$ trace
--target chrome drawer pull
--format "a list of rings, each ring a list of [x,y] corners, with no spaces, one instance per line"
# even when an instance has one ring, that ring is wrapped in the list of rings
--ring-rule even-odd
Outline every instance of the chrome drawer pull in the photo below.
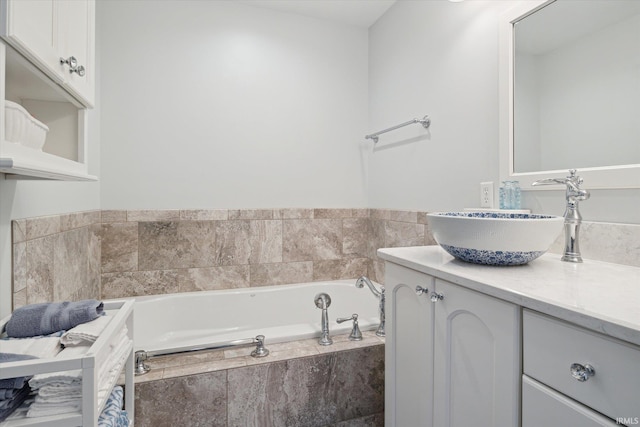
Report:
[[[574,378],[581,382],[585,382],[591,377],[595,375],[595,371],[593,367],[589,364],[581,365],[583,364],[573,363],[570,368],[571,373]]]
[[[444,295],[436,292],[432,292],[430,299],[432,303],[435,303],[444,299]]]
[[[428,289],[426,288],[421,287],[423,286],[418,285],[415,289],[417,295],[420,296],[428,293]]]

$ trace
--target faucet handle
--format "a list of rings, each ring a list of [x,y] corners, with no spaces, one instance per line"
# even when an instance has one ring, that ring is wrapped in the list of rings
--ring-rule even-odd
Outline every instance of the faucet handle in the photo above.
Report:
[[[577,197],[577,200],[585,200],[589,198],[589,192],[580,188],[580,186],[583,182],[583,178],[576,175],[577,171],[576,169],[569,169],[569,175],[564,178],[549,178],[538,180],[532,183],[532,186],[558,184],[562,184],[566,186],[567,192],[567,198],[572,197]]]
[[[583,181],[584,180],[580,177],[576,175],[577,171],[577,169],[570,169],[569,171],[570,175],[566,177],[569,180],[571,180],[577,183],[577,184],[581,184]]]
[[[349,340],[354,341],[360,341],[362,340],[362,336],[358,323],[358,314],[354,313],[351,317],[343,318],[339,318],[335,320],[339,324],[349,320],[353,320],[353,325],[352,330],[349,336]]]
[[[339,318],[336,319],[336,322],[339,323],[339,324],[349,320],[354,320],[354,322],[357,321],[358,316],[359,315],[354,313],[351,317]]]

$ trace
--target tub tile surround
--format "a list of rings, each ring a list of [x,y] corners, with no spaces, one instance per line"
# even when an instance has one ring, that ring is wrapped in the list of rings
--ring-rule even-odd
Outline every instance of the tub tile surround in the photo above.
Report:
[[[287,208],[283,209],[108,210],[80,212],[16,220],[12,221],[13,259],[13,308],[30,303],[67,299],[128,297],[132,296],[235,288],[356,278],[364,273],[381,284],[384,276],[384,263],[376,255],[377,248],[428,245],[435,244],[428,226],[427,212],[377,209],[334,209]],[[640,225],[599,223],[584,221],[581,230],[581,249],[584,258],[640,266]],[[550,250],[555,253],[562,253],[563,239],[561,234]]]
[[[101,211],[89,211],[19,220],[12,222],[13,257],[13,304],[14,308],[33,303],[68,300],[75,300],[100,297],[101,253],[100,235],[101,227]]]
[[[380,247],[433,244],[425,224],[419,212],[360,209],[330,209],[288,208],[283,209],[125,211],[104,211],[102,235],[102,294],[104,298],[111,298],[202,290],[211,290],[356,278],[362,274],[381,282],[383,275],[383,263],[377,260],[376,250]],[[378,231],[374,242],[371,238],[373,228]]]
[[[375,336],[374,331],[365,331],[363,342],[349,342],[346,335],[334,336],[335,344],[328,347],[319,346],[316,339],[267,345],[271,352],[268,357],[255,359],[248,355],[251,349],[241,349],[218,351],[196,355],[187,355],[164,357],[151,361],[152,371],[145,376],[136,378],[136,419],[142,426],[171,425],[243,426],[252,425],[339,426],[384,426],[384,340]],[[184,425],[186,419],[193,422]]]

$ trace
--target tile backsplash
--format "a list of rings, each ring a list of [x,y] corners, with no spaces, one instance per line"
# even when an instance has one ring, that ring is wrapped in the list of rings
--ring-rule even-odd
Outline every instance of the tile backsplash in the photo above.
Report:
[[[583,258],[634,266],[640,266],[640,224],[625,224],[582,221],[579,238],[580,251]],[[562,254],[564,250],[564,235],[562,232],[556,240],[550,249],[550,252]]]
[[[302,209],[183,210],[102,210],[16,220],[13,221],[13,308],[32,303],[89,298],[112,298],[159,294],[356,278],[364,274],[382,284],[384,277],[384,263],[376,257],[376,249],[384,247],[418,246],[435,244],[428,227],[426,212],[376,209]],[[640,225],[592,223],[584,222],[581,231],[581,247],[584,258],[640,266]],[[550,251],[561,254],[563,237],[560,236]]]

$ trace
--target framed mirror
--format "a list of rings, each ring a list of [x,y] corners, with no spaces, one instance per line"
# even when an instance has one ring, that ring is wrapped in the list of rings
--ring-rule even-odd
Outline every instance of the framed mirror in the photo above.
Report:
[[[550,189],[546,187],[531,187],[532,182],[540,178],[566,176],[568,169],[577,169],[585,181],[585,188],[640,188],[640,66],[640,0],[608,0],[574,1],[524,1],[502,16],[500,31],[500,180],[513,179],[519,180],[523,189]]]

